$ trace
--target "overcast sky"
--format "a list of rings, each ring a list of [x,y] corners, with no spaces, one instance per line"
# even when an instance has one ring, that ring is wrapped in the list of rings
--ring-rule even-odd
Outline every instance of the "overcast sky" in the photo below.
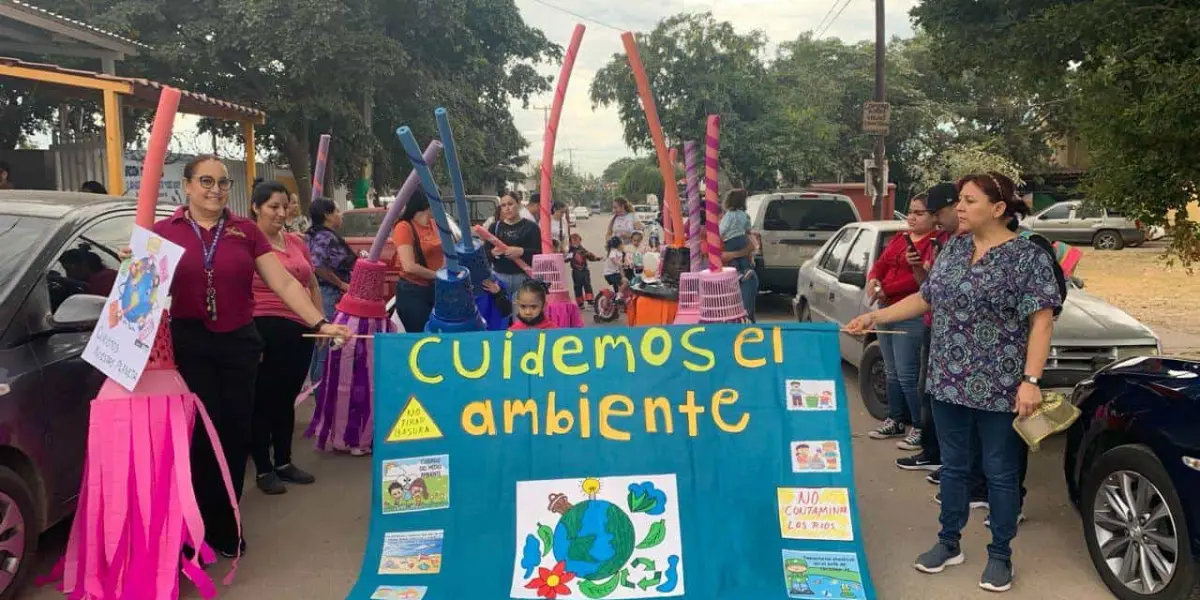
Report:
[[[649,31],[662,19],[678,13],[711,11],[717,19],[731,22],[739,32],[763,30],[771,44],[770,55],[774,55],[774,45],[797,37],[801,32],[815,29],[835,3],[841,8],[842,0],[668,0],[515,0],[527,23],[542,30],[549,39],[565,48],[576,23],[582,22],[587,28],[572,74],[556,141],[556,162],[565,164],[572,156],[566,149],[573,148],[574,165],[582,171],[598,174],[612,161],[632,154],[623,141],[622,129],[615,106],[592,110],[588,91],[594,75],[616,53],[623,55],[620,31]],[[822,36],[856,41],[874,38],[874,0],[849,0],[849,4]],[[511,105],[516,126],[530,144],[528,150],[532,162],[540,161],[543,146],[544,124],[543,112],[532,107],[551,105],[553,91],[533,98],[530,109],[523,109],[519,101]],[[912,32],[908,12],[919,0],[888,0],[886,22],[888,36],[910,37]],[[561,65],[543,65],[541,72],[556,77]]]

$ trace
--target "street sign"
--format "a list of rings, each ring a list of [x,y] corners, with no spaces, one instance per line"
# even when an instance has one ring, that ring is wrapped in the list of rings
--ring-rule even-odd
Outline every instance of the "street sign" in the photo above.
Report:
[[[890,104],[886,102],[865,102],[863,109],[863,132],[872,135],[887,135],[889,131],[890,117]]]

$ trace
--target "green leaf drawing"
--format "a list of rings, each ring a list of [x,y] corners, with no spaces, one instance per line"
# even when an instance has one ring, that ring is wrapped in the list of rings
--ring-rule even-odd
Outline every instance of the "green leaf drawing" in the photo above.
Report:
[[[615,590],[620,580],[623,578],[621,574],[615,574],[600,584],[585,580],[580,580],[578,586],[579,591],[589,598],[597,599],[606,597]]]
[[[665,519],[653,523],[644,539],[636,545],[636,549],[646,549],[651,548],[663,542],[665,538]]]
[[[648,511],[655,506],[655,502],[654,498],[647,494],[641,494],[634,496],[632,492],[627,495],[627,503],[631,512],[635,513]]]
[[[637,584],[643,591],[653,586],[657,585],[661,582],[662,578],[661,572],[655,571],[652,576],[641,580]]]
[[[634,558],[631,564],[634,567],[640,567],[647,571],[656,571],[656,563],[651,559],[643,557]]]
[[[545,556],[552,550],[553,532],[548,526],[538,523],[537,528],[537,534],[542,543],[542,556]]]
[[[633,583],[628,580],[629,572],[627,568],[623,568],[619,573],[620,585],[627,588],[634,589],[636,587]]]

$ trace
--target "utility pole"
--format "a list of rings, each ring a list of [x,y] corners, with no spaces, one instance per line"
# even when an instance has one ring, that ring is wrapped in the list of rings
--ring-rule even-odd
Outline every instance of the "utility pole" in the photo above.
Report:
[[[886,41],[884,0],[875,0],[875,21],[876,35],[875,58],[875,101],[881,103],[886,102],[885,69],[886,65]],[[886,157],[885,134],[876,135],[874,154],[876,185],[876,195],[873,205],[873,220],[882,220],[883,205],[888,193],[888,188],[886,178]]]
[[[544,123],[543,126],[543,131],[548,125],[548,113],[552,108],[549,106],[535,106],[531,108],[534,110],[539,110],[543,112]]]
[[[574,152],[577,148],[570,147],[566,148],[562,148],[561,151],[568,153],[568,163],[571,168],[573,168],[573,160]]]

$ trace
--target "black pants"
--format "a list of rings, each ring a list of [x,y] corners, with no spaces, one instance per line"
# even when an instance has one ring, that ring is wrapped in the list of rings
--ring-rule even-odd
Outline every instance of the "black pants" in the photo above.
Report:
[[[423,286],[414,284],[402,279],[397,284],[395,303],[395,309],[406,332],[423,332],[432,312],[434,304],[434,289],[433,284]]]
[[[593,289],[590,277],[590,273],[586,270],[580,271],[576,270],[572,270],[572,276],[574,287],[574,291],[577,302],[581,302],[588,297],[593,296]]]
[[[244,481],[250,437],[256,380],[263,341],[253,323],[232,332],[216,333],[208,331],[201,320],[173,320],[171,326],[178,370],[192,392],[198,396],[212,419],[228,465],[236,497],[240,501]],[[215,455],[202,423],[197,419],[191,452],[193,485],[206,530],[206,542],[219,552],[232,553],[237,552],[239,540],[236,523]]]
[[[251,454],[259,475],[271,472],[276,468],[291,463],[292,440],[295,423],[295,399],[303,385],[312,358],[314,341],[302,336],[310,331],[298,322],[280,317],[257,317],[255,324],[265,344],[258,372],[252,423]],[[275,457],[272,463],[272,449]]]
[[[604,278],[613,288],[615,292],[619,294],[622,278],[621,274],[609,274],[604,276]]]

